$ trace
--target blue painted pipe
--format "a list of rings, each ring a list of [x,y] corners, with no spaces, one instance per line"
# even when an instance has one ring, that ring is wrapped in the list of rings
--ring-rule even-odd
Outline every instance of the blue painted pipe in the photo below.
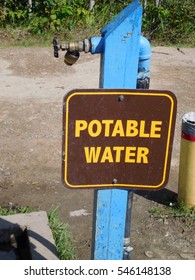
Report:
[[[140,50],[139,54],[138,71],[138,79],[150,78],[150,67],[151,51],[151,47],[149,42],[145,37],[141,36],[140,37]]]
[[[138,74],[137,79],[142,80],[146,79],[144,78],[150,79],[150,67],[151,51],[151,47],[149,42],[145,37],[141,36],[140,37],[140,48],[139,55],[138,70]],[[104,37],[93,37],[90,39],[91,45],[91,53],[94,54],[99,53],[103,53],[104,51],[104,41],[105,41]]]
[[[104,44],[105,38],[103,37],[91,37],[90,40],[91,44],[91,48],[90,50],[92,54],[103,53],[104,51]]]

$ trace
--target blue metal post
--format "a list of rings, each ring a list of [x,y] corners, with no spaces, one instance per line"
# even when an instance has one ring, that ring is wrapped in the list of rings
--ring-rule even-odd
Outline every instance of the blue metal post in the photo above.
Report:
[[[103,51],[101,55],[100,88],[128,88],[135,89],[137,80],[139,54],[140,46],[141,21],[142,17],[142,8],[139,1],[135,0],[132,4],[128,6],[112,21],[101,31],[100,49],[103,43]],[[123,189],[112,189],[110,190],[101,190],[95,191],[94,198],[94,220],[92,242],[92,259],[101,260],[123,260],[123,252],[125,228],[128,191]]]

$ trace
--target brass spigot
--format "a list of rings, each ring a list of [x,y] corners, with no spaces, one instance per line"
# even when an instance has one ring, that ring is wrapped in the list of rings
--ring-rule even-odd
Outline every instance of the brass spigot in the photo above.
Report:
[[[80,56],[80,52],[84,51],[86,53],[90,52],[91,48],[91,43],[89,39],[85,39],[82,41],[78,41],[74,42],[64,43],[60,45],[57,37],[54,37],[53,39],[54,57],[58,58],[59,56],[59,52],[60,50],[65,51],[67,51],[64,57],[64,62],[68,65],[72,65],[77,61]]]

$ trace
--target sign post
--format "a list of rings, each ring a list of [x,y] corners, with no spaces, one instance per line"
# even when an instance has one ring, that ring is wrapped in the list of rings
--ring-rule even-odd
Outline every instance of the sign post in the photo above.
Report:
[[[100,88],[136,88],[140,42],[141,25],[142,15],[142,6],[136,1],[135,1],[118,15],[115,19],[102,30],[102,36],[105,37],[105,44],[104,51],[101,55]],[[126,212],[128,201],[128,190],[112,189],[110,190],[99,190],[94,192],[94,219],[92,245],[92,259],[100,260],[103,259],[107,260],[111,259],[119,260],[123,259],[124,242],[126,218]]]
[[[101,52],[100,86],[100,88],[128,88],[135,89],[136,87],[138,68],[138,63],[140,44],[141,23],[142,15],[142,7],[139,1],[135,0],[132,4],[128,6],[112,21],[101,31],[101,38],[98,38],[99,42],[95,48],[94,45],[96,38],[91,38],[91,52],[94,53]],[[92,259],[104,260],[113,259],[119,260],[123,258],[124,239],[126,218],[126,213],[128,197],[128,191],[125,189],[106,189],[104,190],[96,190],[94,196],[94,218],[93,225],[92,248]],[[68,149],[65,152],[65,159],[63,159],[64,173],[64,178],[65,184],[69,185],[67,175],[71,169],[67,166],[68,154]],[[54,56],[58,58],[58,50],[63,47],[58,46],[57,40],[54,40]],[[113,177],[111,184],[112,186],[117,185],[118,179]],[[85,51],[88,51],[88,45],[86,39],[81,49],[84,47]],[[70,142],[66,132],[65,140],[67,146]],[[87,123],[80,123],[80,126],[84,125]],[[65,106],[67,106],[67,100],[65,100]],[[96,108],[96,102],[93,108]],[[114,106],[111,110],[115,110]],[[87,112],[90,107],[87,107]],[[79,177],[82,177],[81,172]]]
[[[112,21],[102,30],[100,38],[95,37],[90,39],[91,53],[101,52],[100,89],[74,90],[68,93],[64,99],[64,120],[63,125],[64,133],[63,148],[64,152],[63,163],[63,180],[66,186],[79,189],[94,188],[94,198],[93,229],[92,236],[92,259],[99,260],[121,260],[127,258],[129,246],[129,233],[126,222],[129,217],[131,205],[127,202],[132,200],[133,189],[158,189],[163,187],[167,184],[170,163],[176,112],[176,97],[169,91],[136,90],[137,79],[148,78],[148,57],[142,49],[140,58],[140,40],[142,12],[142,8],[139,2],[135,0],[132,4],[128,6]],[[85,41],[84,47],[88,46]]]

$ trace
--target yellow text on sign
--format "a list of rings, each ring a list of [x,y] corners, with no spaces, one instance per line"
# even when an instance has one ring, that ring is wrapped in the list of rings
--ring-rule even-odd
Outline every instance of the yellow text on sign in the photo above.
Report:
[[[120,120],[93,120],[89,122],[85,120],[75,120],[75,137],[77,138],[81,137],[84,132],[88,134],[88,136],[93,137],[129,137],[152,138],[160,138],[161,136],[162,121],[151,121],[147,126],[147,131],[146,128],[146,120],[135,121],[137,120],[126,120],[125,124]],[[84,147],[84,151],[86,163],[118,163],[122,162],[129,163],[148,164],[149,160],[148,158],[150,150],[146,147],[122,146],[117,146],[111,147],[107,146],[105,147]]]
[[[99,163],[97,162],[103,163],[107,162],[111,163],[115,162],[118,163],[122,161],[126,163],[142,163],[146,164],[148,163],[148,159],[149,149],[145,147],[135,147],[131,146],[127,147],[119,146],[109,147],[109,146],[104,148],[100,147],[84,147],[85,156],[87,164],[88,163]]]
[[[99,137],[102,132],[104,137],[114,137],[118,136],[123,137],[134,137],[139,136],[137,137],[152,138],[160,138],[161,136],[161,131],[162,121],[151,121],[150,124],[150,128],[147,132],[146,129],[146,121],[144,120],[139,121],[139,122],[135,120],[127,120],[125,125],[124,126],[122,120],[103,120],[101,121],[97,120],[93,120],[88,123],[86,120],[76,120],[75,123],[75,137],[80,137],[82,132],[86,130],[91,137]]]

